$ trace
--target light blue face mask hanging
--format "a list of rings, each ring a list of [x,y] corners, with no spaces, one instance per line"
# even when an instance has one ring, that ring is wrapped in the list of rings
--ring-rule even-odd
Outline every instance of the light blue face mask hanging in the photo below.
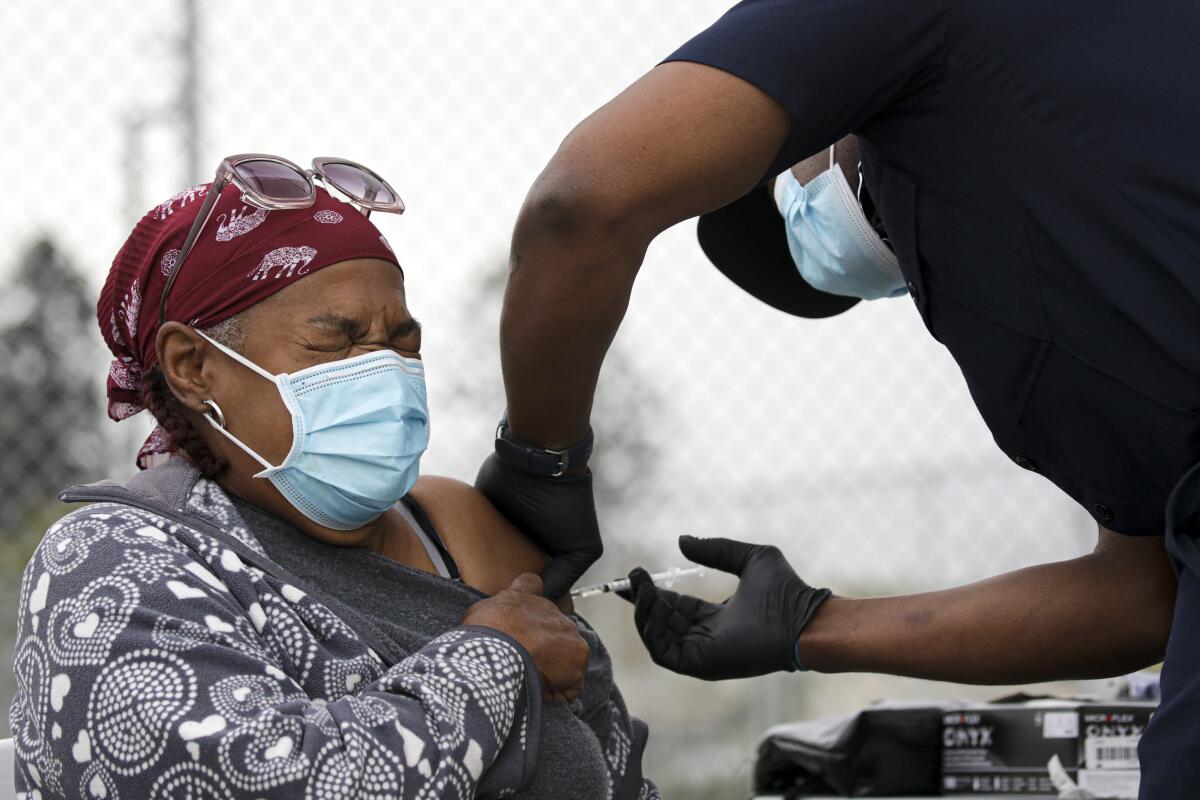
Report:
[[[785,221],[789,249],[802,278],[814,288],[828,293],[871,300],[898,296],[906,293],[906,285],[895,256],[867,221],[858,200],[834,159],[834,150],[830,147],[830,168],[802,186],[790,170],[777,177],[775,183],[775,201]]]
[[[253,477],[269,479],[293,506],[315,523],[337,530],[354,530],[379,517],[410,490],[418,477],[420,458],[429,443],[429,420],[423,362],[385,350],[318,365],[293,373],[274,375],[202,333],[203,337],[227,355],[275,384],[292,419],[293,437],[291,449],[281,465],[273,466],[207,414],[210,424],[265,468]]]

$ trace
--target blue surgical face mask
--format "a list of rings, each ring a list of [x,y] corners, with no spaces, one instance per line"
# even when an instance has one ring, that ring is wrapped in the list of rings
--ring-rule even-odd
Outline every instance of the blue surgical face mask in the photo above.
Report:
[[[210,424],[266,468],[253,477],[268,479],[295,508],[317,524],[336,530],[355,530],[379,517],[409,491],[418,477],[420,458],[429,443],[429,421],[423,363],[418,359],[406,358],[388,349],[319,365],[293,373],[274,375],[202,333],[203,337],[227,355],[275,384],[292,419],[293,444],[282,464],[273,466],[207,414]]]
[[[835,163],[831,147],[830,168],[803,186],[789,170],[776,178],[774,194],[777,206],[785,221],[789,249],[799,272],[806,282],[820,291],[870,300],[898,296],[906,293],[906,283],[900,271],[896,257],[868,222],[840,167]]]

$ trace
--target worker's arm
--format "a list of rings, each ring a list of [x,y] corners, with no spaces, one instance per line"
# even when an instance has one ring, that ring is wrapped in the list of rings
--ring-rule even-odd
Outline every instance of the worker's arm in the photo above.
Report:
[[[1160,537],[1131,537],[1101,529],[1098,544],[1093,553],[1071,560],[1027,568],[962,587],[901,597],[856,600],[833,597],[821,607],[800,637],[799,654],[803,663],[813,669],[827,672],[870,671],[966,683],[998,684],[1115,676],[1161,661],[1171,626],[1177,582]]]
[[[681,62],[660,65],[582,123],[569,135],[529,192],[515,228],[501,324],[501,351],[511,433],[526,444],[562,450],[585,440],[598,371],[626,308],[636,273],[652,238],[675,223],[731,202],[756,186],[770,166],[791,129],[788,114],[781,105],[739,78],[706,66]],[[552,558],[542,575],[547,595],[562,596],[603,551],[589,474],[581,465],[560,478],[531,474],[491,456],[482,465],[475,484],[512,523],[535,539]]]
[[[790,120],[783,106],[755,87],[727,73],[694,63],[676,62],[660,65],[582,122],[567,138],[531,188],[515,226],[501,325],[501,353],[511,429],[522,440],[548,448],[565,448],[585,438],[594,390],[601,363],[626,310],[632,286],[649,243],[663,230],[681,221],[722,206],[749,192],[763,177],[789,134]]]
[[[801,581],[777,549],[718,539],[681,539],[682,551],[692,560],[740,575],[738,591],[722,605],[655,588],[639,570],[633,574],[638,630],[656,663],[682,673],[709,679],[744,677],[791,668],[797,658],[806,668],[826,672],[875,672],[968,683],[997,684],[1113,676],[1161,661],[1171,625],[1177,583],[1160,537],[1127,537],[1103,529],[1093,553],[1072,560],[1027,568],[955,589],[892,598],[856,599],[834,597]]]

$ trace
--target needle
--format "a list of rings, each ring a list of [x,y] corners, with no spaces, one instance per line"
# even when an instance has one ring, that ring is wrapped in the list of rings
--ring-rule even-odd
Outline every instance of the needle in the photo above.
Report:
[[[629,589],[631,585],[629,578],[622,578],[603,583],[572,590],[570,594],[573,599],[580,599]],[[701,577],[705,575],[704,569],[700,567],[682,568],[672,567],[665,571],[653,574],[649,576],[654,584],[666,588],[673,586],[680,578],[692,576]]]

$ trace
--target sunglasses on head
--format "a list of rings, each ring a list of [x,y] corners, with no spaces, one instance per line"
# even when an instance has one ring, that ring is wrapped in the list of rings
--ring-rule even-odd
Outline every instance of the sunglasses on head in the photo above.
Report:
[[[252,153],[230,156],[222,160],[205,199],[166,280],[159,304],[159,325],[166,321],[167,298],[187,256],[211,217],[221,193],[228,184],[233,183],[242,193],[241,200],[248,205],[265,210],[307,209],[316,203],[315,179],[338,190],[367,217],[372,210],[400,214],[405,210],[404,204],[391,186],[374,171],[346,159],[330,157],[313,158],[311,169],[305,169],[286,159],[272,155]]]

